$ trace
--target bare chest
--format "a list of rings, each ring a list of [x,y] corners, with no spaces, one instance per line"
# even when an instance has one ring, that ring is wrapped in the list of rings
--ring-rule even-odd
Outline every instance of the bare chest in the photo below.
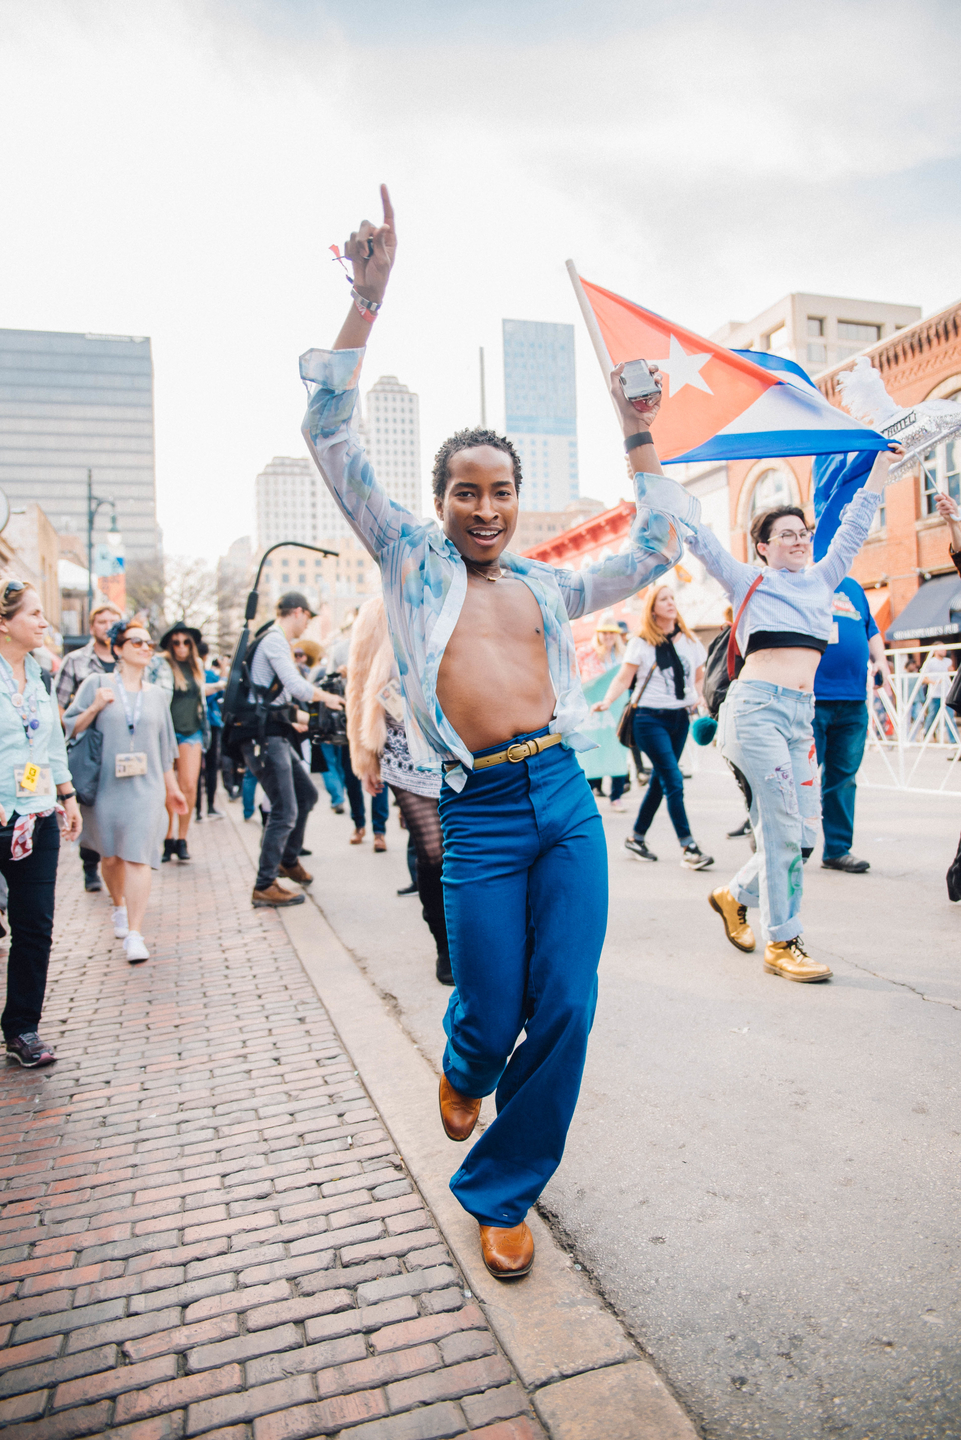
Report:
[[[537,647],[544,650],[544,626],[540,608],[532,592],[524,582],[511,576],[504,576],[495,583],[469,575],[465,598],[452,639],[469,641],[473,643],[493,643],[507,650],[517,647]]]

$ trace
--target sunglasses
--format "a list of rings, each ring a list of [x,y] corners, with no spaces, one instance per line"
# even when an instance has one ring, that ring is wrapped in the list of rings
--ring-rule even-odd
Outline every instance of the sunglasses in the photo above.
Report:
[[[14,579],[7,582],[4,587],[3,594],[4,601],[9,595],[21,592],[26,588],[24,582]]]
[[[146,648],[151,650],[155,649],[154,642],[138,638],[130,638],[123,641],[122,644],[129,644],[137,648]]]

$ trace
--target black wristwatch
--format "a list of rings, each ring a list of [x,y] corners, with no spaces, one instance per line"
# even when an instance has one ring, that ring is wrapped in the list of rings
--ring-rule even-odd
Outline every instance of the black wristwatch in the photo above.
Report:
[[[650,431],[640,431],[626,438],[624,442],[625,453],[629,453],[631,449],[646,445],[653,445],[653,437]]]
[[[76,791],[73,790],[68,792],[58,792],[58,800],[67,800],[77,798]]]

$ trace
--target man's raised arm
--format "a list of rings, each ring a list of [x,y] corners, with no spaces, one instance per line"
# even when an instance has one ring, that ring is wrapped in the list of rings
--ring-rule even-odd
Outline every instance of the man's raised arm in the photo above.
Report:
[[[385,219],[379,228],[365,220],[345,244],[345,255],[354,268],[350,311],[331,350],[312,349],[300,357],[300,372],[310,398],[301,430],[321,475],[355,533],[377,561],[386,548],[407,531],[423,523],[409,511],[390,500],[374,476],[373,470],[356,434],[348,429],[355,409],[364,350],[385,293],[396,250],[393,210],[386,187],[380,186]]]

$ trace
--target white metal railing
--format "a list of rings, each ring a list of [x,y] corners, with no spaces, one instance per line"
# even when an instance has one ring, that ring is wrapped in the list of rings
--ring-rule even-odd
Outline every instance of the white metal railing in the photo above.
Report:
[[[923,793],[961,793],[961,767],[957,764],[961,753],[961,720],[944,702],[955,675],[951,673],[924,673],[925,663],[936,645],[943,645],[948,652],[961,652],[961,642],[933,641],[910,650],[892,650],[886,652],[892,671],[893,698],[883,691],[873,691],[869,675],[869,727],[866,754],[880,757],[886,783],[881,786],[859,774],[859,783]],[[905,668],[912,656],[920,653],[924,659],[918,674]]]

